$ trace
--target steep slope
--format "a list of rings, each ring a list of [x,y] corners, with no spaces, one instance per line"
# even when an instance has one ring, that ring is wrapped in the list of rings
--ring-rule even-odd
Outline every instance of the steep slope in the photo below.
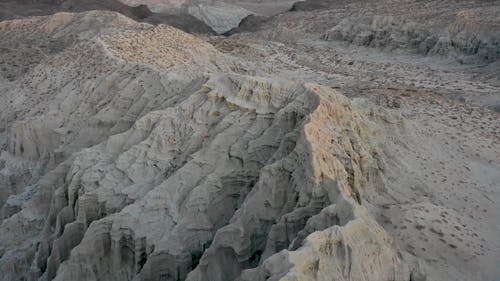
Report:
[[[133,125],[136,119],[151,111],[164,109],[180,102],[202,86],[207,74],[214,71],[229,71],[231,64],[230,59],[225,59],[211,45],[171,27],[139,24],[119,14],[107,12],[89,12],[82,14],[68,14],[62,13],[49,17],[40,17],[27,20],[5,21],[1,23],[2,47],[8,51],[2,54],[4,75],[1,92],[3,102],[1,106],[2,142],[2,192],[1,196],[3,225],[2,236],[2,262],[2,271],[4,280],[14,280],[28,273],[33,259],[32,250],[39,251],[41,267],[51,272],[54,267],[48,266],[43,255],[49,255],[45,251],[52,248],[53,233],[51,217],[60,214],[51,203],[54,197],[52,182],[61,180],[59,171],[68,165],[63,162],[72,158],[72,154],[84,148],[100,143],[111,135],[125,131]],[[35,200],[36,218],[30,218],[28,206]],[[26,223],[21,235],[16,235],[14,229],[18,222]],[[151,39],[146,50],[138,52],[143,46],[141,40]],[[39,249],[36,242],[44,239],[49,242]],[[153,58],[162,53],[163,61]],[[53,179],[53,172],[60,176]]]
[[[201,4],[191,5],[187,7],[187,12],[191,15],[195,17],[204,22],[214,29],[217,33],[221,34],[226,32],[230,30],[238,25],[242,19],[254,13],[250,11],[240,7],[223,3],[213,3],[209,5],[205,4]]]
[[[292,42],[300,38],[316,39],[321,38],[327,41],[340,41],[359,46],[366,46],[386,51],[401,52],[409,52],[433,56],[451,57],[457,59],[466,64],[490,63],[498,60],[500,52],[500,40],[499,36],[500,22],[498,16],[500,9],[500,1],[436,1],[432,0],[420,1],[411,0],[399,1],[387,0],[353,1],[338,0],[334,1],[310,0],[296,3],[292,8],[290,13],[279,14],[269,19],[264,19],[247,27],[243,26],[236,32],[254,31],[259,29],[262,37],[275,40]]]
[[[11,182],[2,191],[2,204],[10,192],[18,193],[23,184],[33,183],[43,174],[81,148],[98,143],[111,134],[128,129],[135,119],[156,108],[163,108],[184,98],[183,92],[204,82],[204,70],[222,68],[208,63],[218,54],[211,46],[170,27],[161,26],[156,28],[148,25],[139,25],[133,21],[116,13],[91,12],[84,14],[60,14],[28,20],[5,21],[1,23],[2,37],[2,66],[3,82],[1,86],[2,99],[6,101],[1,104],[2,147],[9,152],[1,157],[6,159],[5,170]],[[137,36],[151,31],[156,35],[157,45],[151,44],[149,49],[127,62],[112,55],[116,47],[123,48],[122,54],[128,54],[141,45],[119,31],[137,28]],[[163,71],[154,71],[146,64],[151,62],[151,53],[163,53],[168,64],[157,65]],[[185,74],[175,76],[165,76],[160,73],[169,68]],[[195,43],[199,46],[198,52],[184,47]],[[178,39],[167,44],[161,38]],[[179,57],[166,56],[174,50]],[[26,177],[25,172],[33,175],[33,179]],[[205,68],[196,68],[200,62]],[[191,65],[179,65],[189,61]]]
[[[498,114],[480,107],[469,106],[425,91],[434,85],[423,78],[410,89],[405,79],[416,74],[436,77],[437,83],[450,82],[446,87],[456,87],[471,80],[466,71],[441,72],[412,57],[390,64],[396,56],[370,56],[376,48],[344,50],[318,37],[329,28],[326,13],[290,13],[276,18],[312,19],[286,26],[292,33],[279,35],[285,21],[252,34],[239,34],[229,39],[210,38],[214,45],[169,26],[139,23],[114,12],[96,11],[78,14],[63,14],[0,22],[1,51],[0,102],[0,214],[0,280],[405,280],[494,280],[499,273],[494,261],[499,259],[498,229],[494,226],[500,215],[495,203],[499,200],[500,151]],[[485,85],[485,94],[495,90],[494,77],[490,84],[475,80],[470,89]],[[305,43],[290,34],[319,39]],[[368,74],[389,65],[390,73]],[[364,58],[349,63],[353,55]],[[278,41],[263,41],[263,35]],[[343,96],[335,87],[355,99]]]
[[[81,14],[62,14],[25,21],[2,22],[2,32],[11,39],[4,46],[17,45],[26,37],[39,42],[66,42],[65,48],[42,53],[38,60],[24,63],[25,71],[19,71],[2,90],[2,97],[10,102],[1,112],[5,127],[2,139],[8,141],[2,154],[4,183],[1,190],[10,190],[4,197],[1,243],[3,281],[21,278],[49,280],[120,280],[137,278],[145,280],[172,277],[184,279],[198,264],[219,263],[233,255],[225,250],[220,254],[222,243],[238,242],[236,254],[241,256],[214,275],[203,267],[194,271],[191,278],[236,278],[243,269],[256,266],[262,260],[291,245],[296,248],[312,229],[298,233],[315,214],[333,217],[323,228],[358,220],[377,224],[361,205],[359,196],[342,159],[337,161],[330,150],[320,144],[325,137],[331,139],[332,150],[352,149],[352,140],[346,141],[340,131],[347,130],[359,141],[358,131],[363,121],[347,99],[329,89],[314,85],[234,75],[215,75],[211,73],[239,68],[209,45],[170,27],[141,25],[117,14],[98,12]],[[381,277],[393,274],[409,279],[408,267],[400,259],[388,236],[379,228],[370,240],[384,249],[380,260],[393,260],[394,264],[379,263]],[[258,219],[242,230],[248,242],[229,239],[233,226],[251,218]],[[98,28],[88,27],[97,17],[101,23]],[[16,71],[17,63],[6,61],[7,66]],[[352,263],[361,267],[362,260]],[[262,196],[272,191],[273,197]]]
[[[257,72],[261,71],[265,76],[269,73],[308,80],[338,88],[350,96],[359,96],[371,89],[400,88],[429,91],[445,97],[489,108],[497,111],[500,105],[499,54],[498,34],[500,34],[500,23],[497,16],[499,5],[498,1],[410,1],[375,1],[325,1],[329,8],[307,11],[301,10],[285,13],[272,17],[249,16],[241,22],[239,27],[226,33],[230,37],[225,40],[212,40],[223,51],[246,59]]]
[[[352,259],[342,266],[355,268],[359,278],[374,280],[391,276],[399,280],[409,280],[409,271],[393,247],[391,240],[357,201],[363,184],[353,184],[349,178],[361,172],[360,168],[347,169],[345,159],[335,157],[335,152],[364,158],[366,166],[375,165],[369,151],[357,151],[351,144],[362,140],[357,131],[362,129],[362,117],[358,116],[347,99],[329,89],[289,82],[271,82],[236,76],[223,76],[210,79],[198,93],[172,109],[147,115],[125,134],[114,136],[106,143],[95,147],[78,157],[69,177],[83,185],[84,191],[68,190],[68,194],[79,194],[77,202],[84,198],[97,198],[97,202],[108,202],[127,195],[118,202],[133,202],[119,212],[91,224],[80,245],[73,250],[68,263],[61,268],[56,280],[80,279],[131,280],[137,273],[140,280],[185,279],[193,268],[188,280],[235,280],[244,269],[256,266],[259,262],[288,247],[297,248],[310,232],[347,224],[345,232],[366,237],[366,247],[373,247],[373,255],[380,256],[372,265],[365,264],[361,251],[353,255]],[[124,172],[131,181],[131,187],[112,187],[108,181],[116,168]],[[109,158],[89,171],[82,164],[111,153],[115,168],[108,167]],[[101,170],[98,183],[88,182],[92,187],[87,188],[87,174],[95,178],[96,170]],[[378,228],[367,234],[360,226],[369,223]],[[332,266],[336,264],[337,253],[333,248],[330,253]],[[364,273],[368,266],[377,268],[378,275]],[[75,217],[87,217],[80,208]],[[331,147],[323,145],[323,139],[330,139]],[[151,190],[141,198],[133,199],[147,190]]]

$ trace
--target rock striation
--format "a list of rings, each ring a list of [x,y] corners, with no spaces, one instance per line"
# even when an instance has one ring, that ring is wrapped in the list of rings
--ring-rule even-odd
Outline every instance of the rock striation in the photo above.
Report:
[[[296,2],[292,7],[289,13],[284,13],[270,17],[250,17],[243,20],[238,28],[232,30],[229,34],[259,31],[261,37],[282,41],[292,42],[305,36],[310,40],[321,38],[328,41],[346,42],[358,46],[364,46],[397,53],[406,52],[411,52],[429,56],[453,58],[464,64],[492,63],[498,61],[499,47],[499,39],[497,30],[499,29],[498,15],[500,8],[497,2],[467,1],[457,1],[453,5],[448,2],[428,0],[424,1],[407,1],[403,4],[397,1],[345,1],[341,0],[333,1],[310,0]]]
[[[402,57],[399,63],[385,61],[377,49],[389,48],[393,52],[413,52],[428,25],[391,16],[370,15],[355,22],[336,19],[337,11],[301,11],[297,4],[292,12],[265,18],[250,16],[231,37],[199,38],[167,25],[142,23],[114,12],[65,13],[0,22],[0,141],[0,280],[155,280],[211,281],[216,280],[406,280],[494,280],[499,273],[494,263],[499,258],[498,229],[492,227],[500,216],[495,203],[500,197],[497,184],[499,168],[498,114],[483,107],[474,107],[432,92],[426,77],[435,76],[438,83],[459,87],[468,83],[483,103],[498,87],[486,71],[494,70],[496,59],[480,58],[493,46],[481,44],[476,53],[466,54],[485,63],[485,69],[476,69],[473,78],[455,69],[454,56],[443,73],[421,62],[422,54]],[[446,28],[458,38],[468,30],[484,30],[480,18],[474,22],[468,13]],[[464,46],[453,43],[449,52],[467,52]],[[366,32],[375,34],[363,39]]]
[[[252,12],[244,8],[233,5],[221,3],[219,4],[211,4],[209,5],[201,3],[195,5],[191,5],[187,7],[188,14],[189,14],[204,22],[208,25],[215,31],[220,34],[222,34],[238,26],[241,20],[252,14]]]
[[[27,65],[28,74],[20,74],[2,91],[10,106],[2,110],[2,117],[10,129],[3,134],[11,141],[2,155],[4,166],[2,173],[14,182],[12,196],[4,200],[1,244],[3,280],[21,278],[47,280],[165,280],[171,278],[193,280],[221,280],[260,278],[268,270],[286,273],[286,268],[267,269],[254,268],[269,258],[270,264],[289,250],[290,265],[295,264],[293,253],[319,247],[319,255],[326,255],[327,268],[318,265],[310,274],[326,274],[329,266],[358,267],[361,273],[365,263],[351,240],[356,235],[368,236],[365,247],[371,246],[378,261],[369,267],[375,267],[381,276],[409,279],[409,270],[390,238],[361,204],[363,170],[374,164],[372,143],[364,143],[369,130],[363,116],[349,100],[333,90],[313,84],[247,76],[232,71],[235,67],[229,58],[220,64],[224,56],[208,44],[171,27],[139,25],[126,18],[112,13],[92,12],[83,14],[58,14],[33,20],[2,22],[3,34],[15,34],[7,44],[23,38],[22,31],[38,29],[41,40],[64,40],[78,29],[78,38],[68,42],[66,47]],[[338,237],[334,244],[320,238],[307,238],[316,231]],[[103,22],[97,30],[85,28],[96,16]],[[12,110],[32,101],[34,106],[21,112]],[[366,223],[377,227],[364,234],[362,227]],[[344,251],[351,251],[355,253],[347,260]],[[22,175],[27,182],[14,180]],[[162,60],[154,59],[160,53]]]
[[[447,55],[460,57],[461,61],[470,63],[473,58],[485,62],[492,62],[498,60],[499,44],[500,39],[496,34],[488,32],[488,28],[484,28],[489,23],[481,19],[489,18],[498,13],[500,8],[495,9],[471,9],[460,11],[444,30],[440,32],[434,32],[421,24],[392,16],[375,16],[371,19],[361,18],[347,18],[331,29],[326,32],[324,36],[325,40],[336,40],[345,41],[360,46],[376,47],[390,50],[399,49],[413,49],[424,55]]]

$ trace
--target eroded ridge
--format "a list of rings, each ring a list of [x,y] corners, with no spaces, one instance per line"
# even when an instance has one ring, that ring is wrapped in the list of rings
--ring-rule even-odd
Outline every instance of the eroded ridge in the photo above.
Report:
[[[300,11],[300,3],[294,11],[267,18],[252,31],[227,37],[195,37],[168,26],[139,23],[115,13],[95,11],[78,14],[60,13],[52,16],[0,22],[0,35],[0,119],[0,280],[188,280],[192,281],[233,280],[471,280],[478,276],[487,281],[497,276],[498,232],[496,228],[499,166],[498,114],[484,107],[472,106],[446,90],[458,91],[480,105],[495,104],[495,62],[480,58],[490,50],[487,44],[461,58],[484,63],[471,73],[471,66],[453,56],[437,69],[426,61],[437,54],[415,54],[412,49],[421,43],[421,25],[388,15],[380,17],[379,12],[397,5],[356,11],[353,17],[371,11],[352,24],[336,16],[359,6],[356,1],[325,11]],[[462,2],[444,21],[448,29],[468,44],[449,47],[443,54],[478,47],[469,35],[495,23],[486,9],[457,11],[473,5]],[[257,15],[246,24],[264,19]]]

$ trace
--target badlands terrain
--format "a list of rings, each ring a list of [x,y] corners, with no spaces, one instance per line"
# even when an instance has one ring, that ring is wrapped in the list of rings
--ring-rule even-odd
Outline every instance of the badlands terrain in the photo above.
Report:
[[[140,1],[0,0],[0,280],[207,281],[311,280],[500,281],[500,0],[309,0],[297,3],[282,1]]]

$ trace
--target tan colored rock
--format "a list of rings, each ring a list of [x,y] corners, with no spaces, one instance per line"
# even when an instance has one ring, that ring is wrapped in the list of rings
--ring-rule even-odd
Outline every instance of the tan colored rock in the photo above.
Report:
[[[414,56],[397,57],[382,55],[374,48],[343,47],[335,42],[321,40],[319,36],[331,27],[334,12],[292,12],[275,17],[260,31],[227,38],[197,38],[170,27],[137,23],[117,14],[97,11],[80,14],[63,14],[0,23],[1,48],[0,59],[8,74],[0,77],[0,129],[0,272],[0,280],[343,280],[472,280],[478,276],[491,281],[499,269],[491,263],[498,259],[497,201],[498,197],[498,119],[494,112],[473,107],[424,91],[435,84],[423,80],[432,78],[443,85],[440,90],[467,84],[486,95],[496,89],[480,69],[474,82],[467,73],[441,65],[442,71]],[[399,22],[395,19],[383,17],[376,20],[377,30]],[[362,45],[371,34],[361,32],[353,39]],[[414,88],[406,88],[403,78],[415,81]],[[271,37],[282,42],[263,40],[263,33]]]

